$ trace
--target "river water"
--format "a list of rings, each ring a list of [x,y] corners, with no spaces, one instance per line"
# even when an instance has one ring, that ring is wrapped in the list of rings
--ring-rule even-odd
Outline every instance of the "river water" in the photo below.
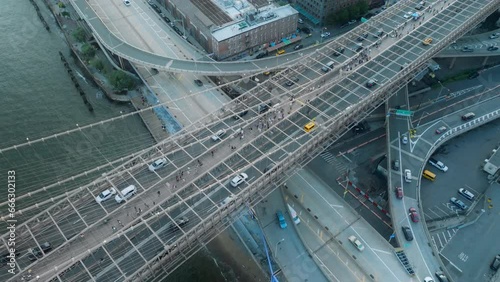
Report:
[[[60,60],[59,51],[64,54],[73,70],[83,74],[75,64],[62,34],[56,25],[51,15],[41,1],[36,1],[52,32],[46,31],[37,15],[33,5],[27,0],[3,0],[0,12],[0,95],[0,150],[36,139],[75,128],[77,123],[80,126],[93,123],[133,111],[131,104],[110,102],[100,91],[77,74],[78,80],[95,111],[89,112]],[[5,179],[7,170],[16,169],[16,184],[17,192],[22,195],[81,172],[118,157],[127,155],[137,150],[151,146],[154,141],[137,114],[130,118],[80,133],[73,133],[65,137],[54,139],[37,144],[0,152],[0,167],[1,179]],[[202,254],[196,254],[188,265],[198,265],[197,270],[190,267],[184,267],[168,281],[185,280],[187,275],[189,281],[219,281],[224,280],[210,258]],[[6,202],[6,189],[0,189],[0,202]],[[67,186],[68,191],[83,183],[83,180]],[[54,190],[48,194],[59,195],[62,191]]]

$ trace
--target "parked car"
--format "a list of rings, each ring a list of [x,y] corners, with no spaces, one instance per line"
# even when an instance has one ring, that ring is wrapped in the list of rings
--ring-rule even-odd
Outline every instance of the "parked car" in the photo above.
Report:
[[[352,235],[353,236],[349,236],[348,239],[359,251],[363,251],[365,247],[363,245],[356,237]]]
[[[242,183],[247,179],[248,179],[248,175],[245,173],[240,173],[232,179],[230,183],[232,185],[230,186],[236,187]]]
[[[403,188],[399,186],[397,188],[396,186],[395,193],[396,191],[396,196],[398,199],[402,199],[404,196],[403,192]]]
[[[475,50],[471,47],[469,46],[465,46],[462,48],[462,52],[472,52]]]
[[[351,25],[357,22],[357,20],[353,19],[355,20],[352,20],[348,21],[348,24]]]
[[[488,37],[491,39],[495,39],[499,37],[500,37],[500,33],[498,32],[493,34],[492,34]]]
[[[462,210],[467,210],[468,208],[469,207],[462,202],[463,201],[456,199],[458,198],[452,197],[450,198],[450,202],[454,204],[456,206]]]
[[[415,223],[419,222],[419,216],[415,208],[411,207],[409,210],[411,220]]]
[[[221,139],[226,133],[227,132],[223,129],[222,129],[218,131],[210,138],[214,141],[216,141],[221,140]]]
[[[496,46],[490,46],[486,49],[489,51],[497,51],[499,48]]]
[[[330,36],[331,35],[330,32],[323,32],[325,33],[321,33],[321,38],[326,38]]]
[[[442,126],[440,127],[437,129],[436,129],[435,133],[437,134],[441,134],[446,131],[447,131],[447,127],[446,126]]]
[[[474,197],[475,198],[474,194],[467,190],[463,188],[459,188],[461,189],[458,189],[458,193],[469,200],[474,201]]]
[[[256,59],[260,59],[268,56],[268,53],[266,52],[262,52],[264,53],[259,53],[256,57]]]
[[[165,158],[162,158],[155,160],[153,163],[148,166],[148,169],[152,172],[153,172],[158,169],[164,167],[167,163],[167,159]]]
[[[287,223],[286,223],[285,219],[281,210],[278,210],[276,213],[280,227],[283,229],[285,229],[287,227]]]
[[[171,21],[165,14],[161,13],[160,15],[164,20],[166,23],[170,23]]]
[[[110,188],[101,192],[95,199],[97,203],[100,203],[109,199],[114,195],[116,194],[116,190],[114,188]]]
[[[132,3],[128,0],[123,0],[123,2],[125,5],[126,6],[130,6],[131,4]]]
[[[300,18],[299,17],[298,22],[299,24],[303,24],[305,22]]]

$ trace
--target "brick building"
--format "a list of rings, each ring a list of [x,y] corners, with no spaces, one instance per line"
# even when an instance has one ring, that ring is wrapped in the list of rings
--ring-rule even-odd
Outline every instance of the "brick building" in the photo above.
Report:
[[[197,41],[207,52],[212,54],[214,59],[221,60],[244,54],[252,54],[269,46],[296,36],[298,13],[295,9],[288,5],[278,7],[265,0],[164,0],[163,4],[172,14],[177,24],[182,24],[185,33],[194,37]]]

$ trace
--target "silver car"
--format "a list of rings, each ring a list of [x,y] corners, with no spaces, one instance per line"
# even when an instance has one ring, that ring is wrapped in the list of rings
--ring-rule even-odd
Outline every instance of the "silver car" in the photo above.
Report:
[[[226,133],[226,131],[222,129],[218,131],[210,138],[214,141],[216,141],[221,140],[221,139]]]
[[[116,190],[114,188],[110,188],[110,189],[105,190],[98,195],[95,199],[97,203],[100,203],[109,199],[114,195],[116,194]]]
[[[147,167],[151,172],[153,172],[158,169],[164,167],[167,163],[167,162],[166,158],[161,158],[155,161]]]

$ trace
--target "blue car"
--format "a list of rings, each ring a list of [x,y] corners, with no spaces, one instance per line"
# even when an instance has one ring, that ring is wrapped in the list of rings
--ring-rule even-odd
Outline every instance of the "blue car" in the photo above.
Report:
[[[287,227],[287,224],[281,210],[278,210],[276,214],[278,218],[279,222],[281,228],[284,229]]]

